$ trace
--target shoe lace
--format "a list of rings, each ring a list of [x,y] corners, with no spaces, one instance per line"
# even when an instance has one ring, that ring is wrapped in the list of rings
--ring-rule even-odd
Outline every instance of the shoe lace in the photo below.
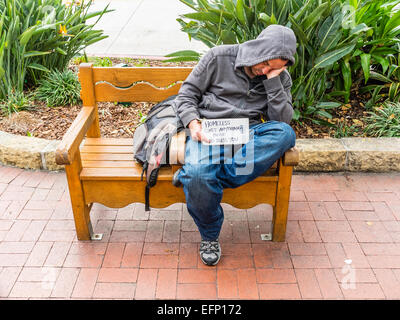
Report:
[[[215,252],[219,250],[219,245],[218,241],[202,241],[201,244],[201,250],[204,251],[206,252],[204,253],[210,253]]]

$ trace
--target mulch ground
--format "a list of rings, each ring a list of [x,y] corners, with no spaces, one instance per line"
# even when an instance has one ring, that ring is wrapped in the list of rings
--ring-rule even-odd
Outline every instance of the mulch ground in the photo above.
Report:
[[[39,101],[35,101],[34,106],[31,110],[23,111],[7,116],[0,116],[0,130],[14,134],[26,136],[32,136],[40,138],[61,140],[63,136],[73,121],[76,117],[82,106],[80,105],[58,107],[48,108],[45,103]],[[338,108],[332,113],[333,117],[330,121],[334,126],[330,127],[317,125],[310,120],[306,120],[301,123],[292,121],[291,125],[295,131],[298,138],[331,138],[344,136],[344,134],[352,136],[361,136],[364,125],[362,120],[366,113],[362,103],[364,97],[353,96],[350,100],[349,103]],[[115,103],[106,102],[98,104],[101,133],[103,137],[132,137],[134,130],[140,123],[141,117],[146,114],[154,103],[132,103],[130,107]],[[131,66],[195,66],[194,62],[169,63],[158,60],[135,59],[119,58],[111,58],[113,65],[120,63],[125,63]],[[71,63],[70,68],[77,71],[77,64]],[[340,128],[352,128],[345,132]]]

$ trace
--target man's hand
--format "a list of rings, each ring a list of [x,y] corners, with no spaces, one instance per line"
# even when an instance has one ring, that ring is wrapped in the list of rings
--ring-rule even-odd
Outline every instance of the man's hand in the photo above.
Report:
[[[208,138],[202,133],[202,127],[200,121],[196,119],[195,119],[191,121],[188,126],[190,130],[191,136],[191,138],[195,141],[203,141],[208,143],[210,142]]]
[[[279,69],[274,69],[265,74],[266,75],[268,79],[270,79],[277,76],[286,69],[288,68],[285,66]]]

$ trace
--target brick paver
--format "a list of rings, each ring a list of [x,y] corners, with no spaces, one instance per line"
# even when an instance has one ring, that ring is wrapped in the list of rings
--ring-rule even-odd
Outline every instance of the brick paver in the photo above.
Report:
[[[239,210],[224,203],[225,223],[220,236],[223,254],[220,263],[215,267],[204,266],[198,255],[200,236],[184,204],[177,204],[145,213],[143,204],[132,204],[122,209],[111,209],[95,203],[91,216],[94,232],[104,234],[101,241],[80,241],[76,239],[74,222],[64,173],[32,171],[0,166],[0,299],[71,299],[319,299],[400,299],[400,174],[294,174],[290,199],[286,241],[279,244],[261,240],[260,234],[271,232],[272,208],[268,205],[261,205],[245,210]]]

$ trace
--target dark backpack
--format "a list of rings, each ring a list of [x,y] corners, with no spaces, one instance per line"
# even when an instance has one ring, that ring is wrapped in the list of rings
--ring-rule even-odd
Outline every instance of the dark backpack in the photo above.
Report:
[[[159,171],[161,166],[169,165],[169,149],[170,139],[175,134],[183,129],[184,127],[177,113],[174,101],[176,95],[173,95],[152,107],[148,113],[145,121],[135,129],[133,140],[133,147],[134,159],[138,161],[143,167],[141,178],[143,181],[143,174],[146,173],[146,177],[147,183],[145,189],[145,212],[150,210],[149,198],[150,188],[156,184]]]

